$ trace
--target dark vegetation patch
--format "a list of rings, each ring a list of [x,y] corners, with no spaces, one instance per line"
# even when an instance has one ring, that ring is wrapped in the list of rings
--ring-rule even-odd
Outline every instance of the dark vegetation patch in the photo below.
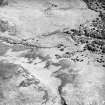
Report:
[[[83,0],[87,5],[89,9],[91,9],[97,12],[99,12],[105,10],[105,1],[103,0]]]
[[[3,32],[8,32],[8,34],[12,36],[16,36],[17,32],[16,25],[14,24],[11,25],[7,20],[0,19],[0,32],[5,33]]]
[[[8,21],[5,21],[0,19],[0,32],[6,32],[8,29]]]
[[[0,6],[8,5],[8,0],[0,0]]]
[[[94,52],[105,53],[105,24],[102,20],[101,18],[97,18],[95,19],[91,22],[89,22],[85,24],[81,24],[79,27],[79,29],[64,30],[65,35],[66,34],[69,34],[73,40],[77,43],[77,45],[85,44],[84,50],[88,50],[92,52]]]
[[[63,50],[64,52],[65,46],[64,44],[58,44],[57,48],[62,52]]]
[[[89,51],[96,52],[105,53],[105,45],[101,45],[93,42],[96,42],[94,41],[92,42],[91,43],[86,45],[86,46]]]
[[[94,55],[95,61],[97,63],[103,66],[104,68],[105,66],[104,67],[105,64],[105,55],[103,54],[104,55],[100,54],[98,56]]]
[[[80,25],[79,29],[79,33],[87,37],[96,39],[100,39],[104,40],[105,38],[105,24],[103,22],[100,18],[96,18],[96,19],[89,23]]]
[[[5,79],[9,79],[13,77],[13,75],[16,71],[15,72],[16,68],[16,65],[11,63],[3,63],[1,60],[0,65],[0,78]]]

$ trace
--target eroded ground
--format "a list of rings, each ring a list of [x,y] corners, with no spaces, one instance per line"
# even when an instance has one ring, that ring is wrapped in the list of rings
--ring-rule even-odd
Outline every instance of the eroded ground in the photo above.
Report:
[[[105,10],[103,1],[87,0],[51,0],[53,1],[47,0],[17,0],[11,0],[7,1],[5,0],[0,3],[1,7],[0,8],[0,105],[105,105],[105,18]]]

